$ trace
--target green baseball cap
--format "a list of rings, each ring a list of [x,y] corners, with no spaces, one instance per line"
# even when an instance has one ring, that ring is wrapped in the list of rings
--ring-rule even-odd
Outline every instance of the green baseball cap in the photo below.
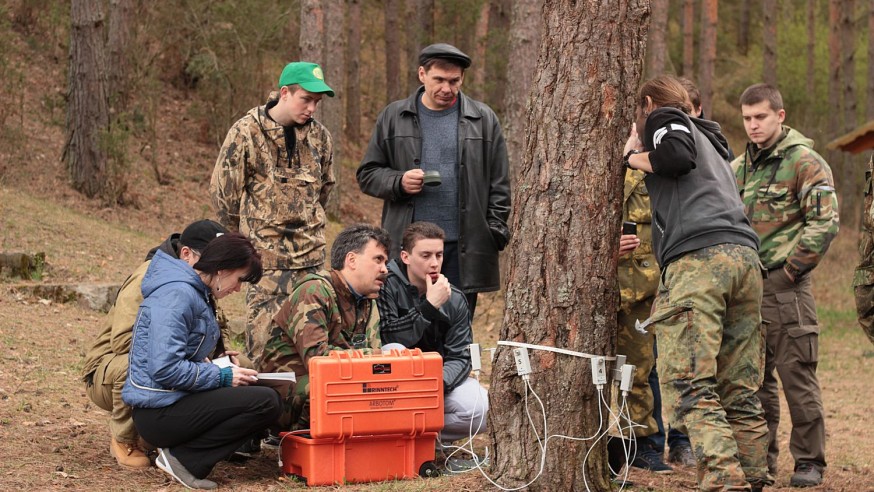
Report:
[[[314,93],[325,93],[330,97],[334,97],[334,92],[324,81],[323,71],[318,64],[307,62],[292,62],[285,66],[280,76],[278,85],[280,88],[284,86],[296,84],[308,91]]]

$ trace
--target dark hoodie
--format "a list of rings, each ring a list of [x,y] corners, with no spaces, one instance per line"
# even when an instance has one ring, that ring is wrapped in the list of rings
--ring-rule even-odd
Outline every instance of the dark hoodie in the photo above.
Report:
[[[181,237],[181,233],[173,233],[163,242],[158,246],[151,249],[147,254],[145,261],[150,261],[158,250],[162,251],[175,259],[180,257],[178,256],[180,245],[179,241]]]
[[[644,179],[650,195],[653,214],[653,244],[658,262],[663,269],[672,261],[688,252],[720,244],[739,244],[758,250],[758,237],[749,224],[737,191],[736,180],[728,162],[731,153],[718,124],[712,121],[693,118],[674,108],[658,108],[647,117],[643,143],[646,151],[650,151],[649,158],[654,172]]]

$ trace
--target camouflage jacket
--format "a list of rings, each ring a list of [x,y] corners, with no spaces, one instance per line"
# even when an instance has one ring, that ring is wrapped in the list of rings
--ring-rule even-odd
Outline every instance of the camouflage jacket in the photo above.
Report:
[[[308,375],[308,362],[311,357],[327,355],[331,350],[344,350],[354,348],[377,348],[379,343],[379,317],[375,299],[362,298],[357,301],[340,272],[333,271],[307,275],[298,284],[271,323],[268,340],[258,366],[262,372],[294,372],[297,376]]]
[[[627,311],[635,304],[652,298],[656,293],[659,282],[660,270],[653,250],[651,229],[652,215],[649,196],[644,182],[645,172],[637,170],[627,170],[625,177],[623,215],[623,220],[637,223],[637,235],[640,240],[640,245],[633,251],[620,257],[618,265],[618,276],[621,298],[620,309]]]
[[[210,194],[219,222],[230,230],[238,230],[249,237],[261,253],[264,268],[286,270],[306,268],[323,264],[325,256],[325,207],[334,182],[332,137],[325,127],[314,120],[294,128],[296,139],[292,156],[287,151],[284,128],[268,117],[267,109],[273,107],[278,99],[278,91],[270,94],[267,105],[254,108],[232,126],[219,153],[210,183]]]
[[[859,247],[860,261],[855,270],[853,282],[858,320],[869,338],[874,344],[874,188],[872,188],[872,172],[874,172],[874,155],[869,160],[866,172],[865,196],[862,218],[862,229],[859,241]]]
[[[831,169],[821,156],[813,150],[813,141],[784,125],[784,135],[767,155],[756,156],[757,148],[750,142],[744,154],[732,162],[745,211],[761,241],[759,253],[763,265],[770,270],[785,265],[797,276],[808,273],[819,263],[839,229],[838,204]]]

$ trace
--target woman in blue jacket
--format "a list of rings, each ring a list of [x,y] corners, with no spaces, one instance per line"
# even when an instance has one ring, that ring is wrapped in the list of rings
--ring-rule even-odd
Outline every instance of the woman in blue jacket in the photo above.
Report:
[[[263,274],[260,257],[248,239],[236,232],[217,237],[205,247],[199,260],[192,267],[159,251],[155,256],[144,277],[142,287],[144,297],[133,330],[128,378],[122,392],[123,400],[133,408],[133,419],[139,433],[146,441],[160,449],[155,464],[188,488],[211,489],[218,487],[215,482],[205,479],[216,463],[228,457],[255,433],[263,430],[275,422],[280,412],[280,400],[277,392],[270,388],[249,385],[257,381],[256,371],[235,366],[220,368],[207,359],[221,336],[215,314],[215,301],[240,290],[242,282],[257,283]]]

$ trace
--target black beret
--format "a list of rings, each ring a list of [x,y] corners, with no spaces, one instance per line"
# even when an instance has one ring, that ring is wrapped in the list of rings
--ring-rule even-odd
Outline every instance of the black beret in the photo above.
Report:
[[[436,43],[428,46],[421,51],[419,57],[419,65],[424,66],[430,59],[444,59],[460,66],[465,69],[471,65],[471,60],[469,56],[450,44],[442,43]]]

